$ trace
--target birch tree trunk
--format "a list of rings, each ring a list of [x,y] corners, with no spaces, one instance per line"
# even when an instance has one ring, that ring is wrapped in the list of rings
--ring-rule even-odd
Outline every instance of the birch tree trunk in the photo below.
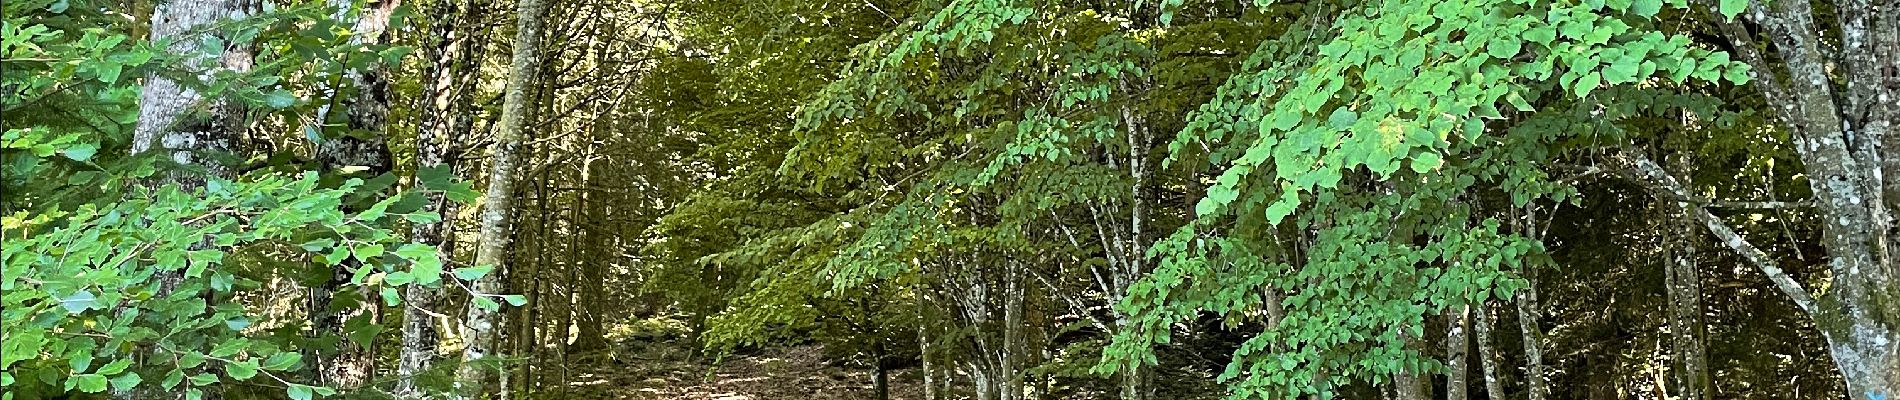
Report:
[[[1514,302],[1519,314],[1518,318],[1527,363],[1526,368],[1526,387],[1528,400],[1544,400],[1548,391],[1541,350],[1542,332],[1537,323],[1538,309],[1536,283],[1532,278],[1531,283],[1516,293]]]
[[[490,161],[492,166],[480,221],[480,241],[473,265],[494,267],[496,271],[502,271],[512,231],[512,222],[509,218],[514,196],[513,179],[526,121],[524,115],[531,107],[528,87],[540,67],[540,43],[547,6],[542,0],[520,0],[517,6],[517,27],[510,72],[495,143]],[[454,391],[459,399],[475,398],[482,388],[489,370],[472,361],[492,356],[496,312],[472,306],[467,309],[461,337],[467,342],[462,355],[463,364],[457,373]],[[473,288],[477,294],[493,294],[501,290],[500,273],[491,273],[476,281]]]
[[[431,41],[423,51],[429,63],[425,73],[426,97],[418,126],[415,155],[418,171],[432,169],[452,176],[456,165],[453,153],[454,138],[466,135],[471,124],[469,94],[473,87],[471,75],[478,47],[463,23],[476,5],[475,1],[439,0],[431,9]],[[404,288],[403,324],[401,330],[401,347],[398,352],[397,380],[393,392],[399,399],[420,397],[424,392],[417,386],[415,377],[430,370],[437,355],[440,332],[436,324],[438,318],[447,318],[439,311],[442,294],[440,289],[411,284]],[[422,211],[435,212],[443,218],[439,221],[414,225],[411,238],[418,242],[435,246],[439,258],[446,261],[453,260],[455,241],[452,228],[460,207],[440,194],[425,191],[426,201]],[[420,190],[424,185],[419,178],[415,186]]]
[[[1498,373],[1501,368],[1498,364],[1500,360],[1498,353],[1492,343],[1491,335],[1492,321],[1488,307],[1481,304],[1474,308],[1475,316],[1474,329],[1476,333],[1483,378],[1489,400],[1506,400],[1502,382]]]
[[[1696,263],[1697,237],[1694,222],[1681,212],[1683,203],[1671,208],[1665,223],[1665,275],[1671,325],[1674,378],[1678,392],[1677,398],[1685,400],[1708,400],[1711,392],[1704,345],[1705,329],[1701,318],[1703,312],[1700,300],[1700,280]],[[1690,176],[1692,165],[1685,155],[1678,155],[1669,163],[1679,176]]]
[[[1469,306],[1458,308],[1448,316],[1448,330],[1446,338],[1446,362],[1448,371],[1446,378],[1446,400],[1467,400],[1468,381],[1467,375],[1468,369],[1467,356],[1471,341],[1466,332],[1468,322]]]

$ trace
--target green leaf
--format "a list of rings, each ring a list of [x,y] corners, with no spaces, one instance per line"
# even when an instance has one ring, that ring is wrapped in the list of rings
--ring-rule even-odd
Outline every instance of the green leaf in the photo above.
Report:
[[[479,296],[472,298],[472,301],[479,309],[491,312],[499,310],[500,306],[496,301],[484,296]]]
[[[105,391],[109,382],[105,376],[97,374],[80,374],[71,377],[68,385],[85,393],[99,393]]]
[[[1660,10],[1663,4],[1661,0],[1634,0],[1631,6],[1631,12],[1637,15],[1648,18],[1656,15]]]
[[[1493,39],[1487,46],[1488,54],[1497,59],[1509,59],[1516,56],[1521,49],[1522,42],[1518,37],[1511,35],[1500,35]]]
[[[1601,81],[1601,75],[1596,72],[1586,72],[1572,85],[1572,89],[1579,98],[1587,97],[1590,92],[1600,85]]]
[[[267,370],[278,371],[285,371],[293,369],[301,360],[302,354],[292,351],[285,351],[274,354],[264,361],[261,367]]]
[[[389,273],[383,277],[383,282],[388,285],[397,286],[402,286],[412,283],[416,280],[414,275],[412,273],[404,271],[399,271],[395,272]]]
[[[493,266],[477,266],[473,267],[458,268],[454,270],[455,276],[459,279],[467,281],[475,281],[480,279],[494,270]]]
[[[244,380],[249,379],[257,375],[259,367],[257,361],[253,359],[240,362],[230,363],[226,363],[226,374],[232,378],[238,380]]]
[[[411,261],[413,265],[410,274],[415,278],[415,283],[427,286],[431,286],[440,281],[442,273],[442,262],[433,247],[420,244],[410,243],[400,247],[394,252],[399,256]]]
[[[1342,130],[1350,128],[1358,119],[1357,113],[1345,107],[1339,107],[1334,110],[1328,119],[1328,125],[1334,128]]]
[[[313,398],[314,392],[310,386],[296,384],[292,384],[287,387],[286,392],[287,396],[292,400],[309,400]]]
[[[73,160],[82,162],[90,160],[97,152],[98,148],[97,144],[85,143],[79,143],[67,147],[62,153],[66,157]]]
[[[215,346],[209,354],[212,357],[229,357],[243,352],[249,344],[248,339],[242,338],[232,338],[226,340]]]
[[[129,372],[122,375],[112,378],[110,382],[112,387],[117,391],[129,391],[142,382],[142,377],[134,372]]]
[[[401,299],[396,289],[389,287],[384,287],[379,290],[379,294],[386,306],[393,307],[397,306],[401,304]]]
[[[95,305],[97,299],[95,295],[88,291],[82,290],[66,297],[60,299],[60,305],[72,314],[77,314],[85,311],[91,308]]]
[[[204,386],[219,382],[221,380],[218,376],[208,373],[200,373],[190,377],[189,380],[193,386]]]
[[[508,303],[513,306],[522,306],[527,303],[527,299],[522,295],[503,295],[502,298]]]
[[[113,361],[100,368],[95,372],[102,375],[114,375],[125,371],[131,364],[132,359],[123,358]]]
[[[1416,172],[1421,173],[1427,173],[1443,164],[1443,160],[1437,152],[1431,151],[1423,151],[1414,156],[1411,162],[1411,168]]]
[[[1720,0],[1718,10],[1727,20],[1732,20],[1738,15],[1745,10],[1748,5],[1748,0]]]
[[[366,244],[353,249],[354,256],[359,260],[373,260],[383,254],[385,249],[381,244]]]
[[[289,92],[282,90],[277,90],[265,95],[264,104],[271,108],[280,109],[288,108],[295,105],[297,98]]]

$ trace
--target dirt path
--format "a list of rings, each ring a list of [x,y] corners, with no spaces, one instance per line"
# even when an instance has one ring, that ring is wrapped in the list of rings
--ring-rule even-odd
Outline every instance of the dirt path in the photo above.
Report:
[[[570,366],[568,390],[551,389],[539,394],[540,398],[601,399],[736,400],[817,399],[870,399],[874,397],[870,371],[825,365],[820,347],[803,346],[773,350],[750,356],[733,356],[717,366],[685,361],[680,352],[663,349],[613,360],[595,360]],[[891,399],[916,399],[922,397],[914,380],[905,379],[912,371],[894,371],[891,377]]]

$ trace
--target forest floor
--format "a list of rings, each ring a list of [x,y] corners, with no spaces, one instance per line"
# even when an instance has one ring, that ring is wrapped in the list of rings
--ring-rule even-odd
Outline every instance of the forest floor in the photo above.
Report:
[[[693,359],[685,349],[670,343],[638,343],[631,347],[624,346],[612,355],[600,354],[580,358],[569,364],[566,389],[552,389],[555,393],[540,393],[540,398],[607,399],[747,400],[802,399],[874,399],[871,370],[840,367],[825,361],[822,347],[812,345],[761,350],[748,355],[731,355],[721,362],[708,358]],[[892,371],[890,379],[891,399],[921,399],[921,388],[912,377],[914,370]]]

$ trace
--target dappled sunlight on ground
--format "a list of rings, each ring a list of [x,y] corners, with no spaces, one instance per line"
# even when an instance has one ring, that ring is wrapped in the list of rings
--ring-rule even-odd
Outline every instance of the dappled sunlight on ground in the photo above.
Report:
[[[710,360],[688,361],[683,352],[674,349],[648,348],[643,351],[631,350],[612,358],[601,358],[569,367],[575,371],[565,388],[548,388],[536,397],[550,399],[759,400],[794,399],[870,399],[874,396],[871,371],[834,366],[826,363],[819,346],[802,346],[766,350],[750,356],[731,356],[717,366]],[[912,370],[892,371],[891,378],[891,399],[919,399],[921,389]]]

